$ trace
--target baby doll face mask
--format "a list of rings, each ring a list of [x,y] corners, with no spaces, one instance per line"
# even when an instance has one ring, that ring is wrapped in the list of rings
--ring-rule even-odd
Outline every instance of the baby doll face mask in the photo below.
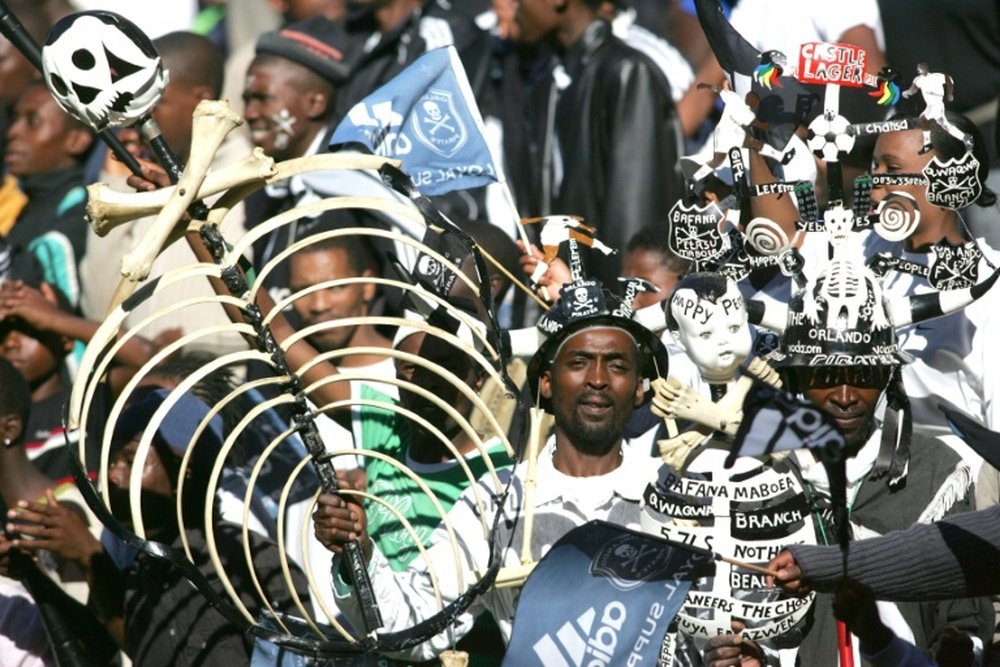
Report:
[[[674,293],[670,303],[672,313],[678,324],[677,330],[673,332],[674,339],[698,368],[704,378],[711,382],[726,382],[732,379],[736,371],[749,355],[751,348],[751,337],[745,303],[735,283],[728,279],[725,294],[714,298],[707,293],[701,294],[697,289],[681,288]]]

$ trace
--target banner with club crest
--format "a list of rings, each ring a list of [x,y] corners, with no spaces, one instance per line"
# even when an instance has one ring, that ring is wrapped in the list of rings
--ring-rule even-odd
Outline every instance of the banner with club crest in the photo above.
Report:
[[[656,664],[667,629],[680,608],[694,580],[712,569],[710,558],[656,538],[601,521],[592,521],[571,531],[556,543],[536,567],[523,588],[518,605],[512,638],[503,664],[508,666],[573,667],[588,665]]]
[[[455,190],[472,188],[504,181],[483,134],[483,122],[464,69],[454,46],[430,50],[415,61],[402,72],[353,107],[337,127],[330,142],[332,148],[358,143],[376,155],[399,159],[403,170],[423,194],[432,196]]]

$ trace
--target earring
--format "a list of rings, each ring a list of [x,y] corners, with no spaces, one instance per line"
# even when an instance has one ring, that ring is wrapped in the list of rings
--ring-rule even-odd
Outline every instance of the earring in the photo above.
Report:
[[[2,442],[4,448],[9,448],[13,447],[14,443],[10,438],[4,438]]]

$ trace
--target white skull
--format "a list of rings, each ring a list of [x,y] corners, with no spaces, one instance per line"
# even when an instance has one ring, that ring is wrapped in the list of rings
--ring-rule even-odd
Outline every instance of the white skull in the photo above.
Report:
[[[824,227],[829,236],[831,245],[837,248],[843,247],[847,240],[853,228],[853,211],[840,206],[831,206],[824,213]]]
[[[98,131],[110,126],[124,126],[132,124],[147,115],[160,97],[167,83],[167,75],[149,38],[130,22],[112,12],[94,11],[70,15],[58,21],[50,32],[42,51],[43,68],[47,84],[61,108]]]
[[[629,544],[622,544],[615,548],[613,553],[617,557],[628,560],[634,557],[637,553],[637,549],[633,546]]]
[[[436,121],[440,119],[442,115],[442,113],[437,103],[432,101],[425,101],[423,104],[424,111],[429,115],[432,120]]]

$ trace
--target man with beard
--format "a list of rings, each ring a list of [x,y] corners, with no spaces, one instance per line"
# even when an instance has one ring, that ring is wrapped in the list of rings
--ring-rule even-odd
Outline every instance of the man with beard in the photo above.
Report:
[[[648,475],[648,458],[630,449],[623,437],[624,423],[643,399],[643,379],[666,371],[666,355],[659,338],[630,318],[631,310],[602,289],[598,281],[576,280],[563,288],[561,299],[540,321],[538,329],[550,334],[529,363],[529,384],[538,404],[555,415],[555,431],[538,456],[537,463],[526,461],[501,474],[501,483],[510,481],[495,542],[503,566],[520,567],[525,511],[534,511],[533,531],[529,539],[532,560],[537,561],[555,542],[573,528],[596,518],[632,528],[639,528],[640,494]],[[416,559],[406,571],[393,574],[368,532],[369,521],[362,507],[336,495],[321,495],[314,517],[316,537],[337,555],[347,540],[358,539],[367,558],[387,633],[409,627],[439,610],[428,562],[434,565],[442,602],[452,602],[487,569],[492,545],[484,535],[483,522],[491,526],[500,501],[485,478],[461,495],[447,517],[458,543],[456,553],[443,525],[432,536],[426,559]],[[505,639],[509,642],[519,586],[487,590],[458,618],[451,632],[443,633],[407,652],[405,658],[428,659],[450,647],[452,640],[465,636],[477,615],[488,610],[496,620]],[[355,605],[349,589],[338,579],[336,592],[343,610],[352,618]]]

